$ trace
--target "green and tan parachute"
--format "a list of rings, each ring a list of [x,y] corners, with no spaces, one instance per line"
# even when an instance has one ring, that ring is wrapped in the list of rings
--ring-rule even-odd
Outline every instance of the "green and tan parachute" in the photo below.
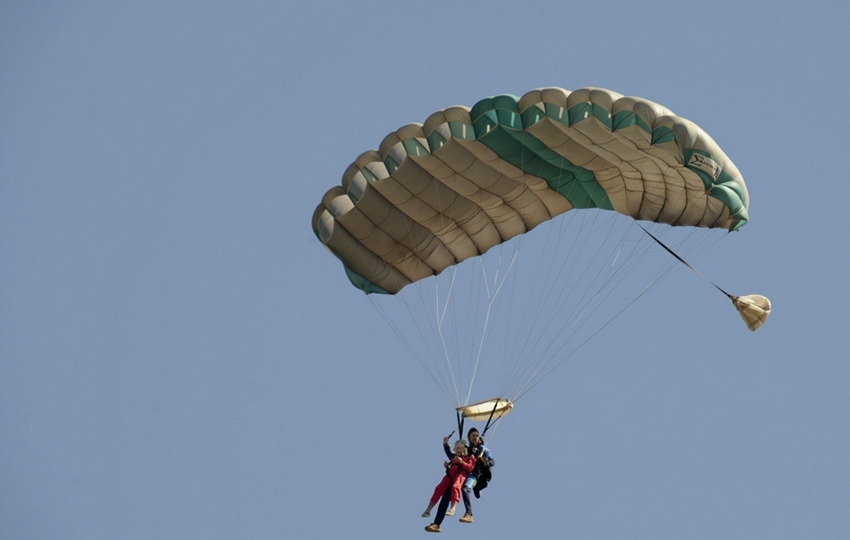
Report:
[[[341,185],[328,190],[312,217],[313,230],[321,242],[342,261],[350,282],[367,293],[397,294],[410,284],[426,281],[511,241],[563,214],[621,214],[626,223],[637,221],[666,229],[737,230],[748,222],[749,195],[741,174],[724,152],[700,127],[654,102],[598,88],[578,89],[542,88],[521,96],[499,95],[478,101],[471,109],[459,105],[435,112],[422,124],[407,124],[385,137],[378,149],[363,153],[345,170]],[[476,337],[474,350],[449,351],[445,341],[445,309],[454,302],[444,297],[432,311],[440,344],[437,355],[451,362],[464,355],[476,357],[472,371],[474,380],[483,354]],[[730,297],[753,331],[765,321],[771,307],[766,297]],[[513,255],[500,257],[502,268],[485,282],[488,325],[494,302],[493,293],[505,287],[502,277],[513,265]],[[458,407],[469,403],[457,390],[456,375],[450,367],[446,385]],[[587,236],[581,230],[568,237],[566,251],[574,252]],[[547,367],[521,368],[537,376],[548,371]],[[618,262],[630,239],[614,247]],[[441,290],[458,296],[454,281]],[[551,326],[548,317],[560,316],[557,311],[538,316]],[[555,345],[554,356],[563,355],[563,345]],[[588,302],[595,307],[596,292]]]

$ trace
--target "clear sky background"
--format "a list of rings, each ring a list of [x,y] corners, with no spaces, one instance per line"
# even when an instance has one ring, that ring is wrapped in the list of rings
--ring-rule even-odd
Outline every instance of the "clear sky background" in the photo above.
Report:
[[[599,86],[657,101],[704,127],[736,163],[751,190],[751,223],[692,262],[728,291],[769,295],[775,310],[765,327],[751,334],[723,297],[684,268],[645,297],[592,344],[528,394],[490,439],[497,463],[494,482],[477,504],[474,525],[446,520],[443,535],[472,538],[681,539],[847,539],[850,535],[850,371],[847,346],[848,202],[846,92],[850,82],[847,2],[816,0],[802,3],[725,1],[315,2],[206,1],[82,2],[1,2],[0,7],[0,537],[11,539],[130,539],[416,538],[424,534],[420,513],[440,474],[440,438],[454,428],[453,408],[311,232],[310,219],[315,206],[354,158],[401,124],[423,120],[434,110],[500,93],[522,94],[534,88]]]

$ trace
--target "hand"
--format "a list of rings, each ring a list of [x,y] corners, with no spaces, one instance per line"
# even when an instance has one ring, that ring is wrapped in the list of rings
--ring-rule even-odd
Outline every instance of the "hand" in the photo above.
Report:
[[[443,438],[443,445],[447,445],[449,440],[449,437],[447,436]]]

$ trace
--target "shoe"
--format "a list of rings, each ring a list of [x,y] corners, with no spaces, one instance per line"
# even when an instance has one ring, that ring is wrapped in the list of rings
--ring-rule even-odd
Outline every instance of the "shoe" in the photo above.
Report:
[[[456,509],[454,508],[449,508],[446,512],[446,514],[445,515],[450,517],[455,515]]]
[[[421,514],[421,517],[425,518],[430,516],[430,511],[426,511]]]
[[[442,531],[441,530],[440,526],[435,523],[431,523],[431,524],[425,527],[425,531],[430,532],[438,533]]]
[[[465,523],[470,523],[474,522],[472,514],[468,513],[465,513],[459,520],[460,522]]]

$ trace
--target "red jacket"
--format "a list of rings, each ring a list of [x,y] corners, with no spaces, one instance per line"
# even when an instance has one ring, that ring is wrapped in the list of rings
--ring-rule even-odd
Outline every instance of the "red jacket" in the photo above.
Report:
[[[449,459],[450,463],[447,472],[448,475],[454,477],[461,474],[465,476],[469,474],[474,469],[476,462],[476,456],[470,455],[458,456],[450,451],[448,445],[444,445],[444,450]],[[455,457],[459,457],[461,459],[461,463],[456,463],[451,460]]]

